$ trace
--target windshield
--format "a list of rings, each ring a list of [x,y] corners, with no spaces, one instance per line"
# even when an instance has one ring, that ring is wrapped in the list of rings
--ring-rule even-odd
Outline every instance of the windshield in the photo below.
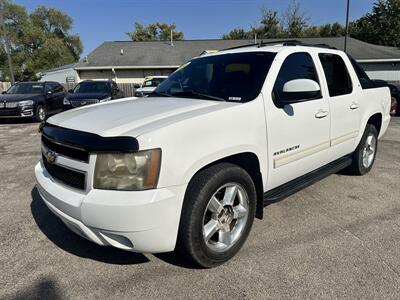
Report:
[[[183,65],[161,84],[157,88],[152,96],[160,96],[160,95],[203,99],[246,102],[255,99],[259,94],[276,53],[266,52],[248,52],[246,53],[239,53],[209,56],[197,58]]]
[[[43,83],[18,83],[14,85],[10,87],[10,88],[7,92],[7,94],[42,94],[44,85]]]
[[[153,78],[145,80],[142,86],[143,87],[156,87],[166,79],[167,78]]]
[[[107,82],[95,82],[91,81],[89,82],[82,82],[80,83],[75,87],[73,92],[76,93],[109,93],[110,90],[108,85]]]

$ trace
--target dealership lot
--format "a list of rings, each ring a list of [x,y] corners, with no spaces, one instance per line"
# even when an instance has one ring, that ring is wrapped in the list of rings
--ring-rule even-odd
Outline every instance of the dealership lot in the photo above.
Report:
[[[57,299],[78,298],[189,298],[308,298],[399,298],[400,290],[400,119],[392,119],[390,127],[380,144],[376,163],[371,173],[363,177],[333,175],[284,200],[265,207],[265,220],[256,220],[248,241],[235,259],[220,267],[209,270],[197,269],[172,254],[149,255],[137,254],[101,247],[87,241],[71,232],[45,207],[35,187],[33,169],[40,156],[40,140],[36,123],[6,122],[0,120],[0,267],[0,299],[33,297]]]

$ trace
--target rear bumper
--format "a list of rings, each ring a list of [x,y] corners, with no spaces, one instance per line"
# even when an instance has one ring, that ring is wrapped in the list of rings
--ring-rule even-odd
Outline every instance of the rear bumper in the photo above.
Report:
[[[130,251],[155,253],[172,251],[175,247],[179,224],[181,209],[186,185],[136,192],[96,190],[92,189],[87,193],[79,192],[54,181],[40,163],[35,166],[35,174],[39,193],[50,210],[56,215],[74,232],[100,245],[108,245]]]

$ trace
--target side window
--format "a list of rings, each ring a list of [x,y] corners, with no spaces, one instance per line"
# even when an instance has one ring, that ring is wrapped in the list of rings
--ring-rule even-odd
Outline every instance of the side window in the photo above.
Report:
[[[286,83],[293,80],[300,79],[307,79],[312,80],[319,83],[317,72],[312,58],[310,54],[305,52],[300,52],[298,53],[294,53],[288,56],[283,63],[280,70],[275,83],[273,90],[273,98],[276,105],[279,106],[279,102],[282,100],[289,101],[309,100],[318,99],[322,97],[320,91],[312,93],[305,92],[287,93],[283,92],[283,88]]]
[[[343,60],[339,55],[333,54],[319,54],[320,61],[323,67],[328,86],[329,94],[332,97],[349,94],[352,92],[353,88],[352,82],[346,66]]]
[[[62,85],[57,83],[56,82],[55,92],[57,93],[64,92],[64,89]]]
[[[46,84],[46,89],[45,87],[46,92],[50,91],[54,93],[54,92],[58,92],[56,90],[58,86],[58,84],[51,82],[47,83]]]

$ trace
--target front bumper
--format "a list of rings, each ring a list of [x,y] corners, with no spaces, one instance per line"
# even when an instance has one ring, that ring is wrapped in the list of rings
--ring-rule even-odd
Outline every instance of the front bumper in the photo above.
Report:
[[[54,180],[47,172],[42,163],[38,163],[35,168],[35,174],[39,193],[50,210],[55,214],[74,232],[100,245],[108,245],[134,252],[147,252],[152,253],[172,251],[175,247],[179,224],[181,209],[186,185],[142,191],[112,191],[91,189],[87,192],[79,191],[61,184]]]
[[[33,117],[34,115],[34,106],[30,105],[32,106],[27,106],[12,108],[10,109],[0,108],[0,118],[16,118]]]

